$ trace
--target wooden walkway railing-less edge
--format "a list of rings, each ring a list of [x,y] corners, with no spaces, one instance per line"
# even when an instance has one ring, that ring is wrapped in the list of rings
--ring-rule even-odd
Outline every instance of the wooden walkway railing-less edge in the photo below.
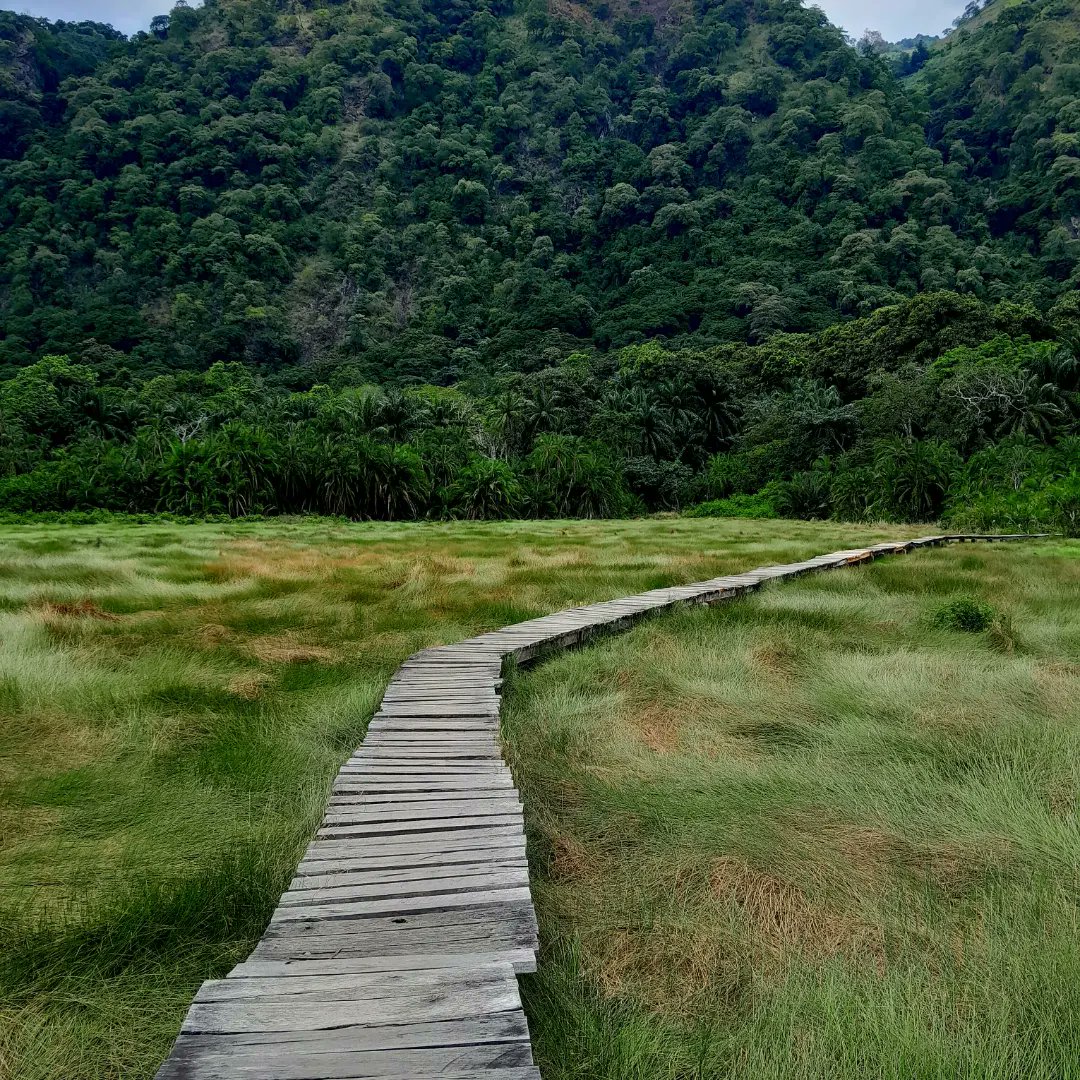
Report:
[[[387,1080],[524,1080],[537,1077],[515,975],[536,970],[537,924],[529,893],[522,808],[499,744],[500,675],[506,658],[526,663],[542,653],[578,644],[597,632],[623,629],[648,614],[691,603],[713,603],[754,590],[765,581],[864,562],[879,556],[955,541],[1023,539],[1022,535],[942,535],[861,548],[563,611],[450,645],[426,649],[408,659],[393,676],[361,747],[340,769],[325,816],[257,947],[223,979],[202,984],[170,1055],[158,1073],[158,1080],[342,1080],[377,1077]]]

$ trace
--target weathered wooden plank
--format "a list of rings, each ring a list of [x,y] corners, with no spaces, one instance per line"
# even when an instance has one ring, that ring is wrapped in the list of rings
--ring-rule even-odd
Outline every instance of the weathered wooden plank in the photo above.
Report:
[[[364,839],[366,846],[372,850],[372,854],[411,853],[422,851],[435,852],[456,849],[495,846],[503,840],[523,844],[524,833],[520,824],[508,825],[501,822],[487,826],[463,825],[455,829],[441,830],[428,830],[406,834],[373,831],[363,825],[336,824],[321,826],[316,834],[318,839]]]
[[[468,831],[471,836],[492,829],[489,839],[513,835],[523,837],[523,823],[518,817],[489,815],[454,820],[411,822],[369,822],[344,818],[327,818],[316,833],[319,838],[342,837],[363,838],[373,844],[398,848],[401,844],[415,841],[429,849],[437,849],[443,840],[459,832]]]
[[[382,771],[391,772],[395,769],[417,769],[426,768],[440,775],[447,773],[452,774],[464,772],[504,775],[509,773],[507,766],[499,760],[478,759],[472,763],[455,761],[444,769],[436,762],[417,761],[403,755],[374,757],[366,754],[352,759],[342,766],[342,774],[359,774]]]
[[[407,1015],[412,1021],[462,1019],[521,1008],[516,981],[511,974],[490,983],[478,979],[475,985],[455,983],[442,988],[425,987],[388,997],[344,997],[334,1000],[308,1000],[302,995],[294,995],[301,1000],[286,1000],[269,992],[255,1002],[194,1002],[181,1028],[181,1032],[206,1033],[317,1030],[339,1027],[344,1024],[390,1024]]]
[[[493,726],[483,727],[449,727],[441,729],[418,729],[408,726],[381,724],[373,730],[369,729],[365,739],[364,747],[398,744],[421,744],[435,747],[469,745],[500,746],[499,729]]]
[[[495,796],[503,792],[515,792],[510,777],[479,781],[473,778],[458,780],[424,780],[419,778],[393,779],[371,777],[360,780],[342,780],[335,782],[333,789],[334,793],[349,794],[358,793],[391,797],[396,794],[435,798],[450,797],[459,797],[460,793],[475,792],[478,798],[481,792]]]
[[[500,1043],[487,1042],[476,1045],[454,1045],[443,1047],[335,1051],[283,1048],[279,1043],[259,1049],[251,1047],[244,1051],[179,1048],[179,1057],[186,1062],[186,1071],[168,1074],[180,1080],[227,1080],[233,1076],[253,1080],[358,1080],[364,1078],[407,1076],[412,1080],[424,1076],[493,1077],[522,1076],[521,1067],[531,1065],[532,1059],[527,1040],[508,1040]]]
[[[350,1049],[361,1051],[480,1045],[487,1043],[504,1043],[528,1040],[528,1029],[523,1016],[512,1010],[488,1015],[451,1020],[410,1023],[406,1021],[388,1025],[348,1025],[337,1031],[297,1031],[215,1034],[186,1034],[183,1038],[187,1048],[201,1050],[232,1049],[240,1052],[275,1047],[283,1052],[298,1051],[313,1053],[338,1052]],[[298,963],[266,962],[238,965],[289,971],[299,966],[314,967],[337,963],[337,961],[303,961]],[[468,957],[459,957],[459,961],[466,962]]]
[[[460,704],[471,704],[477,706],[486,713],[493,708],[497,709],[500,703],[500,696],[494,691],[483,692],[463,686],[455,689],[435,684],[423,684],[388,688],[382,702],[396,704],[407,704],[415,702],[436,703],[443,701],[450,701]]]
[[[426,880],[415,879],[406,881],[371,883],[363,882],[362,875],[340,875],[351,880],[328,882],[321,880],[310,883],[304,880],[292,885],[281,897],[281,905],[338,903],[344,900],[407,898],[452,892],[462,896],[472,892],[484,892],[505,887],[528,888],[527,868],[523,866],[516,869],[488,870],[469,875],[440,876]]]
[[[437,763],[415,761],[407,763],[374,762],[356,766],[340,773],[341,779],[374,786],[377,782],[422,784],[426,782],[444,783],[448,780],[463,781],[478,787],[492,787],[502,780],[513,781],[508,769],[485,766],[479,761],[475,767],[464,768],[459,763],[441,769]]]
[[[441,864],[434,867],[413,867],[389,869],[365,870],[344,866],[338,869],[325,868],[317,872],[297,874],[293,879],[289,889],[315,889],[348,885],[407,884],[417,882],[432,885],[441,879],[475,877],[479,875],[501,874],[515,871],[519,874],[528,867],[523,856],[515,856],[505,860],[493,861],[474,861],[469,863]]]
[[[301,976],[297,975],[251,976],[205,981],[194,998],[199,1003],[282,1000],[303,1000],[348,1001],[361,997],[368,1001],[394,1000],[419,992],[444,993],[459,989],[476,989],[488,986],[515,986],[509,967],[493,966],[472,971],[460,968],[420,969],[395,973],[344,973]]]
[[[499,815],[520,817],[522,812],[521,804],[515,800],[445,800],[431,806],[396,803],[387,803],[372,805],[347,801],[332,797],[327,810],[325,821],[340,821],[347,820],[373,822],[380,821],[412,821],[431,820],[438,821],[466,817]]]
[[[495,758],[491,763],[497,767],[502,765],[499,746],[493,739],[482,742],[466,740],[444,740],[434,743],[428,740],[400,740],[376,741],[366,745],[362,760],[366,763],[375,763],[396,758],[457,758],[485,760]]]
[[[348,839],[311,842],[298,868],[298,874],[331,872],[327,864],[333,864],[334,869],[371,870],[419,869],[442,866],[449,867],[470,862],[493,862],[524,859],[523,834],[516,834],[511,838],[494,841],[490,844],[455,845],[447,849],[437,846],[427,849],[410,848],[404,851],[389,851],[385,848],[372,849],[365,842]]]
[[[409,811],[445,808],[451,803],[478,804],[482,807],[521,807],[520,799],[512,788],[485,790],[475,794],[466,791],[420,792],[394,792],[387,794],[376,792],[354,793],[334,792],[330,799],[329,806],[354,806],[372,809],[395,806]]]
[[[440,921],[433,924],[427,914],[377,919],[359,919],[330,923],[313,920],[285,923],[269,927],[252,954],[252,959],[314,959],[352,957],[385,958],[403,955],[472,954],[511,949],[536,949],[537,925],[521,908],[507,912],[501,909],[488,912],[467,909],[439,914]],[[449,915],[460,916],[458,923],[450,921]]]
[[[321,960],[249,960],[235,966],[228,974],[228,978],[287,975],[300,976],[323,974],[397,972],[434,968],[463,967],[478,969],[491,966],[508,965],[520,972],[519,964],[533,964],[536,958],[530,950],[504,950],[502,951],[450,954],[423,954],[390,958],[382,957],[337,957]]]
[[[504,942],[518,944],[523,935],[535,937],[537,924],[530,904],[522,900],[511,904],[501,903],[396,914],[365,914],[329,921],[318,915],[301,915],[296,919],[271,921],[260,944],[285,943],[300,956],[318,943],[316,939],[332,939],[337,942],[346,941],[365,948],[368,955],[380,955],[396,947],[408,938],[412,943],[431,942],[434,947],[413,951],[438,952],[451,943],[470,945],[468,951],[490,951],[489,942]],[[483,948],[475,948],[473,943],[484,943]],[[448,951],[461,952],[460,947]]]
[[[328,920],[391,914],[396,916],[414,913],[444,911],[456,908],[498,903],[512,905],[516,903],[527,905],[532,901],[528,887],[508,887],[483,891],[442,893],[385,899],[341,901],[315,905],[307,903],[278,906],[271,918],[271,925],[301,919]]]

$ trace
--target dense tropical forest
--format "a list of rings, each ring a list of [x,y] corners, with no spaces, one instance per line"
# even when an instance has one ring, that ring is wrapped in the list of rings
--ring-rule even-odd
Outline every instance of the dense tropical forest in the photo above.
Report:
[[[99,23],[54,23],[0,12],[0,484],[0,507],[13,511],[93,510],[219,514],[318,512],[356,517],[608,515],[693,507],[699,513],[950,521],[969,528],[1080,528],[1080,14],[1075,0],[974,3],[949,38],[884,49],[869,35],[854,46],[816,10],[792,0],[485,0],[360,2],[212,0],[196,10],[180,4],[130,41]]]

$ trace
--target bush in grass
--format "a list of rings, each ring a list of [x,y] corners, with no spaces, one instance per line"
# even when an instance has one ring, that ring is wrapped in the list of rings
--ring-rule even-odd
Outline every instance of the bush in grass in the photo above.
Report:
[[[700,503],[684,512],[684,516],[696,518],[715,517],[728,517],[758,519],[769,519],[778,517],[776,506],[770,497],[763,493],[751,495],[741,494]]]
[[[989,629],[997,614],[992,606],[975,598],[966,596],[954,599],[939,607],[934,613],[933,622],[936,627],[970,633],[981,633]]]

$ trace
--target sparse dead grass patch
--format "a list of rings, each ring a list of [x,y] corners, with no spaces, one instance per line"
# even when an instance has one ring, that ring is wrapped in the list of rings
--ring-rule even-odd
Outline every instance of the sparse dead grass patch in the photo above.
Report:
[[[747,923],[751,940],[763,957],[788,962],[792,950],[796,950],[814,960],[828,959],[844,952],[880,957],[884,954],[881,929],[867,926],[850,916],[840,915],[810,901],[799,888],[774,874],[755,869],[740,857],[726,856],[713,861],[709,877],[711,888],[719,904],[732,906]]]
[[[269,635],[252,638],[245,642],[245,650],[256,659],[269,664],[308,663],[328,663],[334,661],[335,651],[327,646],[308,643],[300,640],[300,635],[290,632],[279,635]]]
[[[679,745],[684,719],[678,707],[662,705],[655,702],[650,702],[630,710],[635,731],[642,744],[655,753],[668,754],[674,751]]]
[[[234,675],[228,682],[228,692],[247,701],[253,701],[261,697],[274,681],[272,676],[263,672],[252,672]]]
[[[41,616],[47,620],[65,618],[88,618],[116,622],[121,618],[116,614],[105,611],[93,599],[85,598],[78,601],[69,602],[55,601],[45,601],[40,608]]]

